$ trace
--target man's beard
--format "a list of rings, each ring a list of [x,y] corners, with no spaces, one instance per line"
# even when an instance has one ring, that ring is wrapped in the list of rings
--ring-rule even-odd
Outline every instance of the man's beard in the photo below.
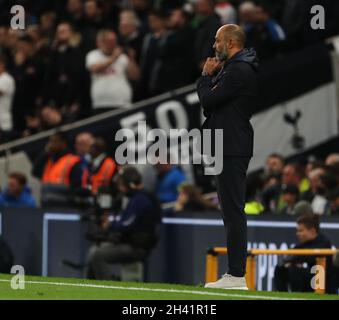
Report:
[[[226,61],[228,57],[228,53],[227,50],[220,51],[216,50],[215,53],[216,58],[220,61],[222,62]]]

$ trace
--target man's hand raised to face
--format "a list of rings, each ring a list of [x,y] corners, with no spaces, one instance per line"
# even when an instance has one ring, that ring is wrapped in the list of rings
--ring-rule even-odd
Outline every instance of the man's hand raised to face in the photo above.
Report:
[[[204,65],[203,72],[202,74],[211,76],[217,72],[218,71],[219,71],[222,66],[223,63],[221,61],[214,57],[215,58],[207,58],[207,59]]]

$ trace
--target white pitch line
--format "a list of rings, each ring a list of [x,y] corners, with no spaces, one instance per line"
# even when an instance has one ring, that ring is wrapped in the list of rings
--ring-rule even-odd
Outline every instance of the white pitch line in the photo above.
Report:
[[[89,284],[73,283],[69,283],[41,281],[25,281],[25,283],[34,284],[52,285],[61,286],[86,287],[94,288],[109,289],[123,290],[134,291],[162,292],[171,293],[204,295],[215,296],[239,298],[261,299],[266,300],[304,300],[306,299],[294,298],[277,297],[269,296],[251,295],[247,295],[225,293],[221,293],[206,291],[183,290],[173,289],[148,288],[142,287],[131,287],[117,286],[101,285]],[[0,282],[10,282],[11,280],[0,279]]]

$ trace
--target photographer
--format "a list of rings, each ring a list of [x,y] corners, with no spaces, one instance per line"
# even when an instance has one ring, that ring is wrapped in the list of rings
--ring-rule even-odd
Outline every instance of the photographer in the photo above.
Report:
[[[87,277],[91,279],[106,280],[112,279],[112,269],[111,264],[122,263],[130,263],[144,260],[148,255],[157,242],[156,231],[156,225],[160,222],[161,208],[157,198],[143,190],[142,178],[139,172],[134,167],[127,167],[122,170],[117,177],[116,181],[118,192],[128,198],[128,202],[118,219],[110,223],[107,215],[103,216],[101,227],[100,238],[95,245],[90,248],[88,256],[88,264]],[[103,234],[107,236],[103,240]]]

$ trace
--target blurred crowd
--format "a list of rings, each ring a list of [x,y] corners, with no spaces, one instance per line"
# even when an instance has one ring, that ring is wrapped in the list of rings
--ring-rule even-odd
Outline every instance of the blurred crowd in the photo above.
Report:
[[[133,102],[192,83],[198,76],[206,58],[213,55],[214,34],[221,24],[238,23],[245,29],[247,36],[247,46],[255,47],[262,62],[339,33],[338,22],[338,1],[279,0],[233,1],[218,0],[66,0],[24,0],[19,3],[25,7],[26,25],[25,30],[14,30],[10,28],[10,9],[13,1],[1,0],[0,5],[0,142],[28,135],[115,108],[129,108]],[[310,8],[312,4],[324,5],[326,12],[326,29],[314,31],[310,28]]]
[[[265,166],[263,170],[259,172],[250,174],[247,181],[246,207],[245,210],[247,214],[259,214],[267,212],[272,212],[277,214],[298,215],[311,213],[330,216],[339,215],[339,153],[334,153],[327,156],[324,161],[313,157],[301,162],[285,162],[284,158],[278,154],[272,154],[267,158]]]
[[[339,216],[339,153],[330,154],[323,160],[312,157],[299,162],[287,161],[279,154],[272,154],[268,156],[262,170],[249,173],[247,179],[247,186],[245,212],[250,215],[270,214],[299,216],[312,213],[321,216]],[[45,207],[52,206],[62,207],[77,206],[80,204],[71,202],[80,195],[97,197],[103,193],[116,195],[116,179],[121,170],[125,170],[126,166],[119,166],[108,152],[105,141],[100,137],[96,137],[89,132],[82,132],[77,135],[73,144],[63,133],[57,133],[51,136],[43,151],[34,161],[32,175],[39,179],[42,185],[41,194],[41,206]],[[148,170],[143,170],[139,173],[143,179],[142,188],[154,194],[161,203],[165,205],[168,214],[184,212],[210,212],[218,209],[218,200],[215,193],[204,195],[199,187],[193,184],[181,166],[171,164],[165,159],[159,157],[153,166],[150,166],[152,173]],[[37,204],[30,191],[26,176],[19,172],[11,172],[8,176],[7,184],[0,193],[0,206],[15,207],[36,207]]]

